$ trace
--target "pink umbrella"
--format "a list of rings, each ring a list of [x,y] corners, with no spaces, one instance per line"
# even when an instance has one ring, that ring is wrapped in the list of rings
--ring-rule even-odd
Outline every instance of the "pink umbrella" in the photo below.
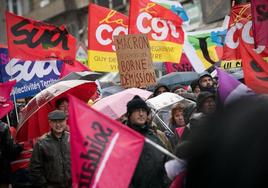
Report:
[[[47,114],[51,111],[55,109],[55,101],[60,98],[66,96],[66,94],[71,94],[86,102],[91,98],[95,96],[97,88],[95,82],[88,81],[82,80],[70,80],[68,81],[63,81],[56,83],[45,89],[39,93],[33,98],[29,102],[22,111],[22,115],[16,137],[17,141],[26,141],[38,137],[42,136],[44,133],[48,132],[50,128],[48,123]]]
[[[145,100],[146,99],[150,96],[151,96],[152,92],[146,90],[135,88],[130,88],[117,93],[106,97],[102,99],[101,99],[92,106],[95,109],[101,112],[106,115],[111,117],[113,119],[117,119],[119,118],[127,112],[126,104],[136,95],[138,95]]]

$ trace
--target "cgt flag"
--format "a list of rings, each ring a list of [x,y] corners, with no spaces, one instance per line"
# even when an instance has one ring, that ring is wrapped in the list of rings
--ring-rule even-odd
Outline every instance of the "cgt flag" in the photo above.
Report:
[[[183,20],[177,15],[170,10],[160,5],[149,0],[130,0],[129,27],[129,34],[137,34],[139,33],[146,34],[150,42],[151,51],[153,62],[166,62],[179,63],[182,53],[182,48],[184,41],[184,32],[182,28],[182,24]]]
[[[76,48],[76,39],[71,35],[68,32],[64,26],[58,27],[38,21],[31,20],[8,12],[6,12],[7,38],[8,40],[9,58],[16,58],[24,60],[46,60],[50,59],[71,60],[75,60]]]
[[[268,46],[268,37],[267,33],[268,27],[268,18],[267,14],[268,8],[268,1],[266,0],[251,0],[252,19],[253,23],[253,30],[254,38],[256,46],[259,45],[263,45]]]
[[[91,108],[78,99],[73,96],[69,95],[69,104],[71,140],[71,149],[72,169],[73,187],[84,187],[101,188],[112,187],[123,188],[128,187],[140,156],[144,142],[144,137],[134,131],[114,120],[113,120]]]
[[[92,71],[109,72],[118,72],[118,65],[115,51],[115,47],[113,41],[113,37],[119,35],[127,35],[128,31],[128,17],[116,11],[90,3],[89,5],[88,26],[88,62],[89,67]]]
[[[13,102],[8,98],[10,98],[10,94],[12,90],[12,89],[16,83],[16,80],[12,80],[14,81],[9,81],[4,83],[0,83],[0,119],[5,116],[8,112],[12,110],[14,106]]]
[[[244,73],[245,84],[257,93],[268,93],[268,69],[267,62],[258,54],[251,48],[251,46],[245,43],[241,40],[240,51],[242,58],[243,69]]]

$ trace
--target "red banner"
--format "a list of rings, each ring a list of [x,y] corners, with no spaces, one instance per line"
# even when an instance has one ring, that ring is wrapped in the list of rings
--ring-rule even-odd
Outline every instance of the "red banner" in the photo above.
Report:
[[[224,68],[228,68],[241,67],[241,57],[239,47],[241,42],[243,42],[251,46],[252,49],[255,49],[253,36],[252,23],[251,6],[248,2],[247,4],[242,4],[232,7],[229,24],[229,27],[226,36],[225,40],[225,44],[223,48],[223,54],[222,61],[223,59],[222,67]],[[257,47],[256,51],[263,57],[268,57],[268,51],[266,46],[257,46]],[[242,35],[240,37],[240,33],[241,31]]]
[[[241,43],[240,49],[242,56],[243,70],[244,74],[245,84],[257,93],[268,93],[268,69],[267,62],[265,62],[261,56],[257,54],[254,50],[252,50],[251,46],[242,42]]]
[[[78,99],[72,96],[69,96],[69,105],[71,140],[72,177],[73,183],[73,187],[97,187],[101,188],[110,187],[124,188],[129,186],[143,147],[144,141],[144,137],[126,126],[114,120],[113,120],[89,107]]]
[[[12,80],[14,81],[9,81],[4,83],[0,83],[0,119],[5,116],[8,112],[12,110],[14,106],[13,102],[10,99],[10,94],[12,90],[12,89],[16,83],[16,80]]]
[[[114,52],[115,48],[113,44],[113,36],[115,36],[121,34],[127,35],[128,31],[128,17],[114,10],[99,6],[91,3],[90,5],[89,3],[89,16],[88,25],[89,29],[88,36],[88,45],[89,50],[94,50],[110,52]]]
[[[194,70],[189,60],[185,54],[186,53],[182,53],[181,60],[179,64],[172,63],[166,62],[165,63],[166,74],[168,74],[172,72],[183,72],[194,71]]]
[[[89,6],[88,29],[88,60],[89,68],[94,71],[109,72],[118,72],[118,65],[115,52],[115,47],[113,43],[113,37],[121,34],[126,35],[128,32],[128,17],[116,11],[90,3]]]
[[[38,21],[31,20],[8,12],[6,12],[7,35],[8,41],[9,54],[10,58],[16,58],[26,60],[37,60],[52,59],[71,60],[75,60],[76,48],[76,39],[71,35],[68,32],[64,26],[58,27]]]
[[[170,10],[157,4],[152,2],[149,0],[130,0],[130,15],[129,34],[138,34],[136,33],[148,34],[147,36],[149,40],[164,41],[168,41],[183,44],[184,40],[184,34],[182,30],[182,20],[179,16],[175,14]]]
[[[182,52],[182,45],[184,42],[184,33],[181,26],[182,24],[182,20],[179,16],[175,14],[170,10],[148,0],[130,0],[130,9],[129,18],[130,16],[129,25],[129,34],[136,34],[138,33],[147,34],[147,36],[150,41],[151,50],[152,54],[152,58],[154,62],[170,62],[179,63]]]
[[[251,0],[252,13],[253,19],[252,17],[253,23],[253,30],[255,42],[256,45],[263,45],[267,46],[268,44],[268,37],[267,33],[268,29],[268,18],[267,14],[268,10],[268,1],[266,0]]]
[[[61,71],[60,78],[61,78],[67,75],[72,72],[90,71],[88,67],[87,67],[83,64],[80,62],[76,60],[72,61],[70,61],[63,63],[63,65]]]

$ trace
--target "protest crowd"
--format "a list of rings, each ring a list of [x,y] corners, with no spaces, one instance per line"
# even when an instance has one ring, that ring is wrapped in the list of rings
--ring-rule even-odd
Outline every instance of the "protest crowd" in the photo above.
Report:
[[[267,187],[268,154],[266,142],[268,138],[268,94],[268,75],[267,56],[268,36],[265,30],[268,20],[263,11],[268,9],[268,2],[264,0],[253,0],[249,3],[236,4],[234,0],[226,25],[210,31],[203,31],[197,34],[185,31],[189,20],[182,6],[179,2],[164,0],[130,0],[129,16],[92,3],[88,4],[88,64],[85,65],[75,59],[76,40],[63,25],[59,27],[6,12],[7,43],[0,46],[0,188],[22,188],[26,187],[57,188],[79,187],[120,188],[218,188],[225,187],[248,188]],[[157,62],[163,62],[166,67],[166,74],[157,75],[153,64]],[[183,63],[192,67],[193,71],[175,71],[170,68]],[[207,53],[204,54],[204,45],[190,43],[203,37],[211,41],[206,43]],[[117,72],[120,78],[119,82],[105,77],[111,72]],[[219,60],[207,58],[212,52]],[[226,69],[226,65],[230,65],[235,69]]]

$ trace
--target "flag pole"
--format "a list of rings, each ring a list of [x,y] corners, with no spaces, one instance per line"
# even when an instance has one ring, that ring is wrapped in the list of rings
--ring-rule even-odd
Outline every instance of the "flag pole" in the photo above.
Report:
[[[145,138],[145,142],[151,145],[160,151],[174,159],[178,161],[179,162],[184,162],[184,161],[173,154],[161,146],[155,143],[149,139],[147,138]]]
[[[10,122],[9,115],[7,113],[6,117],[9,128],[11,127]]]
[[[235,0],[232,0],[232,7],[235,6]]]

